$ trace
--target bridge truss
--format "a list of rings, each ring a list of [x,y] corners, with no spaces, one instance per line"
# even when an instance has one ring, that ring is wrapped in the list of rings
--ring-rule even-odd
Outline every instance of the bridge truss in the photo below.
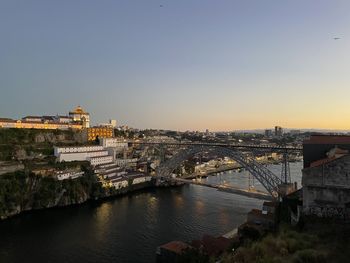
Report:
[[[217,155],[221,157],[228,157],[234,160],[238,163],[243,167],[262,184],[272,197],[278,197],[278,186],[282,184],[282,180],[263,165],[259,163],[252,157],[235,148],[225,147],[221,146],[197,145],[192,145],[180,151],[171,158],[160,165],[157,170],[157,176],[162,179],[171,179],[172,174],[175,169],[184,161],[197,154],[203,152],[212,153]]]

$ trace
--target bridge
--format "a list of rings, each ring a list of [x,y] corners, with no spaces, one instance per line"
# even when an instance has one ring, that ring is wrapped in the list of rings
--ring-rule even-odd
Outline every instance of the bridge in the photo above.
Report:
[[[175,142],[155,142],[139,141],[135,140],[133,141],[128,141],[129,144],[140,145],[154,145],[173,146],[177,146],[181,147],[182,146],[187,147],[198,146],[221,147],[237,149],[256,150],[263,150],[283,152],[302,152],[302,147],[283,146],[264,144],[246,144],[224,143],[219,143],[197,142],[181,142],[183,141]]]
[[[284,184],[290,183],[290,175],[288,157],[290,153],[298,154],[302,153],[302,147],[282,146],[267,144],[253,144],[219,143],[197,142],[185,142],[181,141],[175,142],[164,142],[140,141],[129,141],[129,144],[152,146],[163,148],[167,146],[170,147],[177,147],[182,149],[170,159],[162,162],[156,171],[158,180],[163,181],[175,181],[183,183],[194,184],[215,188],[219,190],[262,199],[276,199],[279,195],[280,186]],[[267,191],[267,192],[258,191],[251,189],[248,190],[228,185],[218,184],[210,184],[177,177],[173,177],[173,173],[176,168],[180,166],[182,162],[198,154],[204,152],[214,154],[221,157],[228,157],[234,160],[249,172],[255,178],[256,178]],[[283,154],[282,170],[280,178],[264,166],[255,160],[254,155],[259,152],[277,152]],[[253,153],[253,156],[248,156],[247,152]]]
[[[254,189],[242,189],[242,188],[227,184],[212,184],[196,180],[192,180],[184,179],[178,177],[170,179],[173,181],[180,182],[180,183],[193,184],[207,187],[216,189],[220,191],[236,194],[259,199],[265,200],[269,200],[270,201],[274,199],[271,195],[265,192]]]
[[[268,199],[274,199],[278,198],[280,186],[288,182],[289,173],[287,152],[301,152],[303,148],[266,145],[253,145],[210,143],[162,143],[150,142],[142,144],[152,145],[156,144],[184,146],[184,148],[167,161],[161,163],[156,172],[159,179],[201,185],[211,187],[223,191],[235,193],[257,198]],[[259,191],[253,191],[226,185],[215,185],[173,177],[173,171],[184,161],[197,154],[202,152],[211,153],[221,157],[228,157],[234,160],[243,167],[255,178],[260,182],[267,191],[267,193]],[[272,172],[263,165],[256,161],[254,157],[244,154],[243,151],[253,151],[257,149],[262,150],[275,151],[282,152],[285,159],[283,171],[284,175],[284,180],[283,180]]]

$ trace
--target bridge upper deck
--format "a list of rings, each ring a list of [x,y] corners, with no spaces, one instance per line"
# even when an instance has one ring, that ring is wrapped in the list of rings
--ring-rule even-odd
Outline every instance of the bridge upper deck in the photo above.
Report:
[[[217,143],[195,142],[155,142],[135,141],[129,141],[128,143],[132,144],[147,145],[159,145],[180,146],[190,146],[223,147],[231,148],[244,149],[256,149],[276,151],[291,152],[302,152],[303,148],[301,147],[284,146],[280,146],[264,144],[254,145],[256,144],[243,144],[221,143]]]

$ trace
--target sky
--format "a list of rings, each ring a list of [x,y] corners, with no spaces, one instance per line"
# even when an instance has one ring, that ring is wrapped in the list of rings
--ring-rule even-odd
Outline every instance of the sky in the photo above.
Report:
[[[350,129],[350,1],[324,0],[163,0],[61,0],[57,1],[49,0],[0,0],[0,117],[20,118],[27,115],[65,114],[79,104],[89,112],[93,123],[106,122],[110,119],[116,119],[118,123],[141,129],[148,128],[180,130],[198,130],[225,131],[241,129],[271,128],[276,125],[289,128]]]

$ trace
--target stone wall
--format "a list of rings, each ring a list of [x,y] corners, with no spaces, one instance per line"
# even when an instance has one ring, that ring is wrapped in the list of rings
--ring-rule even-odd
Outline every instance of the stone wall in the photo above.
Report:
[[[348,155],[332,161],[316,167],[305,168],[303,171],[302,186],[303,184],[303,210],[305,215],[315,215],[321,217],[332,217],[350,220],[350,157]]]

